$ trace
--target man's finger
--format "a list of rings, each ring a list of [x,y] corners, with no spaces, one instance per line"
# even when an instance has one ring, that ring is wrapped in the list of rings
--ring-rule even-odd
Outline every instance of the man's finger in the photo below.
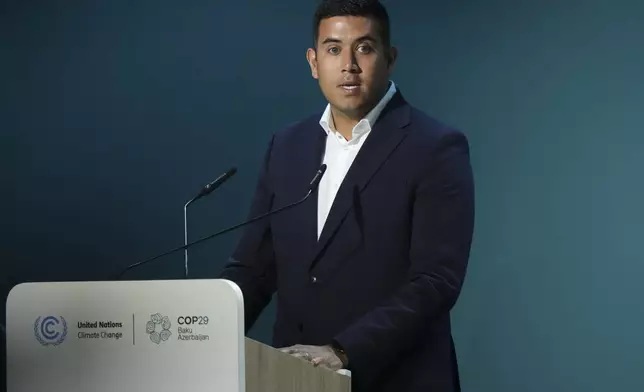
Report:
[[[296,352],[301,351],[302,347],[303,346],[298,345],[294,345],[292,346],[285,347],[278,349],[281,351],[285,353],[292,354]]]
[[[292,355],[298,358],[301,358],[306,360],[310,360],[312,357],[310,353],[301,351],[296,351],[298,352],[294,352]]]

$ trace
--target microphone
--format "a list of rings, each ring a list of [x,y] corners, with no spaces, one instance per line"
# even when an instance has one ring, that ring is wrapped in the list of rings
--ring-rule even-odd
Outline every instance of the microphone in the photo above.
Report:
[[[233,167],[221,175],[216,179],[210,183],[204,186],[196,196],[190,200],[189,200],[187,204],[190,204],[199,199],[208,195],[220,186],[237,172],[237,167]]]
[[[322,164],[309,184],[308,191],[302,199],[274,210],[269,211],[265,213],[248,220],[215,233],[179,247],[170,250],[150,258],[132,264],[125,268],[115,279],[118,280],[128,271],[134,268],[151,262],[160,258],[181,250],[186,249],[198,244],[255,222],[299,205],[306,201],[310,196],[318,187],[321,180],[327,168],[326,164]]]
[[[236,167],[233,167],[221,175],[216,179],[210,183],[204,186],[197,195],[188,201],[184,206],[184,246],[188,245],[188,234],[187,211],[188,206],[197,200],[208,195],[220,186],[237,172]],[[184,266],[185,278],[189,277],[188,276],[188,250],[186,247],[184,250]]]

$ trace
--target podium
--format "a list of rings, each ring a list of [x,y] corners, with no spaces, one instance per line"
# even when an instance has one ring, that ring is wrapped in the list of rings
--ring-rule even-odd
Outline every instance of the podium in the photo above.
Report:
[[[7,298],[7,392],[30,392],[41,390],[56,392],[128,392],[173,392],[186,389],[192,392],[351,392],[351,373],[314,366],[308,362],[281,352],[277,349],[245,337],[243,297],[240,288],[228,280],[200,280],[26,283],[14,287]]]

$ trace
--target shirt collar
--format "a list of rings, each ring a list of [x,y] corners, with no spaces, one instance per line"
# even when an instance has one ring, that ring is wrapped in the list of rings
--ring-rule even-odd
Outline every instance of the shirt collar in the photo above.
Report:
[[[388,90],[378,103],[353,129],[353,137],[360,136],[370,131],[373,126],[378,119],[383,110],[397,91],[394,81],[390,81],[390,85]],[[331,132],[336,132],[331,113],[330,104],[327,104],[326,108],[321,117],[319,124],[328,135]]]

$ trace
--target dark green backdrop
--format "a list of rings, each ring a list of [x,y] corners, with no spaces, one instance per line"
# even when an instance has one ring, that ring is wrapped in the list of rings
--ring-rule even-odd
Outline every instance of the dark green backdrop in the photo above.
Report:
[[[387,1],[392,16],[394,40],[401,50],[395,78],[407,99],[430,114],[466,132],[471,141],[477,185],[477,222],[471,265],[464,292],[455,312],[455,331],[465,392],[592,392],[644,390],[644,342],[642,232],[644,189],[644,1],[449,1]],[[5,295],[15,283],[37,280],[104,279],[128,263],[182,243],[182,205],[200,187],[234,164],[240,171],[224,188],[191,207],[190,229],[194,239],[244,219],[262,154],[271,133],[325,105],[303,56],[310,40],[313,1],[48,1],[13,0],[0,5],[0,118],[2,166],[0,284]],[[232,234],[191,251],[193,277],[207,278],[217,274],[239,235]],[[179,278],[183,270],[181,253],[129,274],[136,279]],[[269,338],[272,312],[268,310],[251,335],[265,341]]]

